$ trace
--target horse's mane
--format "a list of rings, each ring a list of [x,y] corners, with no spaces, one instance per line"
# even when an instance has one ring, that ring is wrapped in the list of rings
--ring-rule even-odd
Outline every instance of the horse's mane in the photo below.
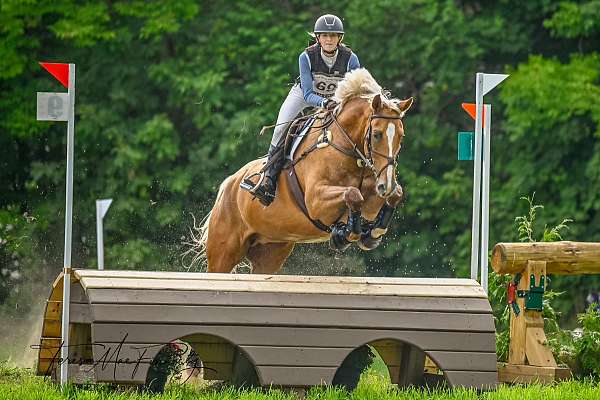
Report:
[[[399,105],[400,100],[396,98],[390,98],[389,91],[384,91],[380,85],[374,79],[367,69],[363,68],[359,68],[346,73],[343,80],[339,82],[333,98],[336,101],[344,104],[353,98],[358,97],[371,100],[380,93],[382,102],[390,108],[398,113],[402,114]]]

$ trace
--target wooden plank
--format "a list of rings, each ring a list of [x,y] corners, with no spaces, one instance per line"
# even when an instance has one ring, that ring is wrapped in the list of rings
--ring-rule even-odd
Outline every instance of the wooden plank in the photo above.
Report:
[[[60,348],[57,346],[53,346],[51,347],[43,347],[39,349],[38,354],[39,359],[51,360],[54,359],[59,360],[60,358]]]
[[[190,324],[126,324],[97,323],[92,326],[92,337],[97,341],[108,342],[120,342],[126,334],[128,342],[143,343],[163,343],[179,338],[192,341],[196,334],[214,335],[239,345],[255,345],[321,347],[357,347],[368,342],[389,338],[420,345],[424,350],[459,350],[475,352],[495,352],[495,332],[451,332],[441,331],[437,332],[408,330],[391,330],[367,328],[354,329],[292,327],[274,327]]]
[[[91,328],[90,324],[70,323],[69,340],[69,360],[75,363],[80,363],[89,361],[93,361],[92,348]],[[78,360],[76,362],[71,360]]]
[[[273,307],[306,307],[325,306],[329,308],[344,308],[390,310],[411,310],[415,311],[426,310],[445,312],[491,313],[491,307],[488,300],[484,298],[405,297],[395,296],[367,296],[351,294],[342,295],[338,294],[323,294],[319,293],[308,296],[304,294],[296,293],[261,292],[257,293],[229,291],[155,290],[135,289],[102,289],[94,288],[88,290],[89,297],[92,304],[98,303],[188,305],[252,306]]]
[[[401,366],[401,352],[404,344],[400,342],[391,340],[381,340],[379,341],[371,342],[370,345],[375,348],[377,352],[383,360],[388,366]]]
[[[323,283],[354,283],[377,284],[427,285],[468,286],[480,286],[475,280],[460,278],[404,278],[382,277],[364,277],[330,276],[287,275],[249,274],[205,273],[192,273],[168,271],[142,271],[120,270],[79,269],[74,271],[75,277],[84,279],[93,277],[110,278],[153,279],[196,280],[221,281],[238,281],[257,282],[261,281],[280,282]]]
[[[207,380],[226,380],[231,379],[233,370],[232,363],[231,363],[206,362],[203,367],[204,379]]]
[[[268,346],[240,346],[255,365],[262,365],[338,367],[355,347],[340,348],[312,347]],[[124,343],[95,343],[93,349],[95,361],[103,364],[108,363],[151,362],[166,343],[148,344]],[[429,355],[442,370],[487,371],[496,371],[496,353],[451,352],[429,351]],[[194,348],[204,363],[232,363],[234,348],[231,344],[214,344],[199,347],[191,344]],[[388,360],[384,358],[387,364],[391,366],[403,365],[400,356]],[[49,358],[53,357],[49,349],[44,355]],[[397,347],[401,349],[405,347]]]
[[[343,361],[354,348],[350,348],[304,347],[287,347],[265,346],[240,346],[249,356],[255,365],[286,366],[307,366],[330,367],[339,367]]]
[[[190,344],[198,354],[201,360],[205,363],[209,363],[213,362],[220,363],[231,363],[233,359],[234,351],[234,346],[228,343],[210,344],[203,344],[199,345],[195,343],[190,343]]]
[[[41,376],[51,376],[52,372],[53,369],[57,367],[57,362],[50,359],[38,359],[38,364],[37,368],[36,375]]]
[[[424,372],[426,373],[433,374],[437,374],[441,373],[441,372],[437,364],[428,356],[427,356],[425,360]],[[494,357],[495,359],[495,355],[494,353]]]
[[[60,352],[61,340],[60,338],[50,338],[42,337],[40,340],[40,345],[39,350],[40,352],[44,351],[42,354],[47,358],[49,353],[47,352],[50,351],[55,351],[59,353]]]
[[[41,337],[39,346],[38,351],[38,360],[37,375],[50,375],[51,371],[53,367],[53,364],[57,364],[57,361],[60,360],[60,345],[61,341],[60,338],[51,338]]]
[[[392,384],[396,384],[396,386],[399,382],[400,370],[400,366],[389,366],[388,364],[387,368],[390,376],[390,380]]]
[[[61,335],[61,322],[60,320],[56,320],[44,319],[43,322],[42,332],[42,336],[47,337],[60,337]]]
[[[77,303],[70,303],[70,313],[69,318],[71,323],[90,324],[92,323],[92,317],[91,308],[89,304]]]
[[[88,299],[86,294],[83,288],[80,283],[81,282],[74,282],[71,284],[70,293],[70,302],[73,303],[88,303]],[[61,296],[61,300],[62,302],[62,298]]]
[[[562,241],[557,242],[511,243],[499,243],[493,248],[492,265],[495,271],[500,274],[514,274],[524,270],[528,261],[547,261],[547,274],[600,274],[600,243],[591,243]]]
[[[355,327],[360,328],[367,326],[378,329],[402,329],[493,332],[495,328],[492,316],[487,314],[448,313],[396,311],[346,310],[343,313],[336,309],[237,307],[188,306],[126,305],[98,304],[92,306],[95,322],[147,323],[204,324],[231,324],[235,321],[235,325],[291,326]]]
[[[144,344],[120,343],[105,343],[95,341],[92,347],[93,355],[93,360],[101,365],[113,363],[121,364],[134,363],[150,363],[158,353],[168,343]]]
[[[69,364],[68,369],[68,381],[78,384],[95,383],[96,381],[95,373],[93,365],[85,364],[81,365],[73,364]]]
[[[70,322],[75,323],[91,323],[92,319],[91,310],[89,304],[85,303],[73,303],[73,301],[70,305]],[[44,317],[45,320],[61,321],[62,315],[62,301],[47,301],[46,311]]]
[[[108,383],[112,382],[116,383],[135,384],[145,384],[147,372],[150,366],[150,363],[132,363],[128,364],[122,363],[117,364],[115,363],[107,363],[105,364],[100,364],[95,366],[94,371],[96,378],[96,382],[101,383],[105,382]]]
[[[500,364],[498,368],[498,378],[500,382],[512,383],[529,384],[537,383],[544,384],[550,384],[559,381],[570,379],[572,378],[572,374],[569,368],[559,367],[542,367],[526,365],[514,365]]]
[[[417,386],[421,386],[423,382],[424,367],[426,355],[422,350],[414,346],[407,345],[402,347],[400,374],[398,377],[398,387],[407,387],[412,385]]]
[[[457,371],[444,371],[444,374],[449,384],[449,386],[453,388],[458,387],[472,387],[487,390],[492,390],[496,388],[498,383],[498,372]]]
[[[271,384],[289,386],[311,386],[315,385],[330,384],[337,369],[336,367],[297,367],[275,366],[262,366],[257,367],[262,386]]]
[[[434,351],[429,351],[427,353],[439,368],[443,370],[483,371],[493,372],[497,371],[497,358],[495,352],[482,353],[468,352]]]
[[[106,363],[104,364],[97,364],[93,366],[93,373],[96,378],[96,382],[103,383],[145,384],[147,373],[151,363]],[[229,363],[216,363],[207,363],[204,367],[204,379],[209,380],[217,379],[222,380],[230,379],[232,374],[232,365]],[[183,366],[182,370],[187,367]]]
[[[191,345],[217,344],[218,343],[230,343],[222,338],[213,335],[205,334],[195,334],[187,336],[185,341]]]
[[[46,310],[44,315],[44,319],[49,320],[55,320],[59,321],[61,320],[62,308],[62,301],[54,301],[48,300],[46,306]]]
[[[528,364],[533,366],[550,367],[558,367],[550,348],[546,344],[547,340],[543,327],[532,327],[527,329],[526,342],[526,353]]]
[[[260,292],[272,292],[316,294],[355,294],[376,296],[378,295],[397,296],[430,297],[486,298],[485,291],[479,286],[436,285],[432,279],[430,283],[416,284],[396,285],[356,283],[313,283],[291,282],[261,281],[252,282],[246,281],[220,281],[198,280],[152,279],[104,278],[89,277],[81,279],[87,290],[95,288],[130,289],[181,290],[228,291],[249,292],[253,293]]]

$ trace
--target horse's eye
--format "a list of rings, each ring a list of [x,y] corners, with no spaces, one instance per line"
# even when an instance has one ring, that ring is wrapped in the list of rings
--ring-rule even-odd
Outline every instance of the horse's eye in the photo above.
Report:
[[[377,131],[375,132],[374,133],[374,139],[379,141],[379,139],[380,141],[383,135],[381,131]]]

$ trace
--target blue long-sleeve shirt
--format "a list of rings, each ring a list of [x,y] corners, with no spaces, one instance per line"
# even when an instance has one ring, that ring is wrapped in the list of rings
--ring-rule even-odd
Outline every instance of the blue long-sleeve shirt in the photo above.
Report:
[[[306,102],[315,107],[322,107],[323,103],[326,99],[313,91],[313,77],[311,71],[310,59],[305,50],[299,57],[299,66],[301,87],[303,91],[303,95]],[[352,53],[349,59],[347,70],[349,71],[360,68],[359,60],[355,53]]]

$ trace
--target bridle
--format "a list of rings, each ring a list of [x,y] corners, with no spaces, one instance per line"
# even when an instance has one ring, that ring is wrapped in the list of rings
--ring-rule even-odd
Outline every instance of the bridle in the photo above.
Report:
[[[401,120],[403,116],[402,112],[400,116],[387,116],[373,113],[369,116],[368,127],[363,137],[363,151],[366,144],[367,149],[366,156],[362,151],[358,149],[358,144],[354,142],[336,118],[335,114],[331,111],[332,118],[342,133],[345,139],[352,147],[351,153],[341,150],[338,146],[333,147],[347,155],[355,157],[357,159],[359,167],[367,168],[372,172],[375,179],[377,181],[382,172],[391,166],[395,169],[397,162],[397,157],[390,157],[372,148],[372,123],[374,119]],[[379,156],[385,158],[388,162],[378,172],[374,165],[373,155]]]

